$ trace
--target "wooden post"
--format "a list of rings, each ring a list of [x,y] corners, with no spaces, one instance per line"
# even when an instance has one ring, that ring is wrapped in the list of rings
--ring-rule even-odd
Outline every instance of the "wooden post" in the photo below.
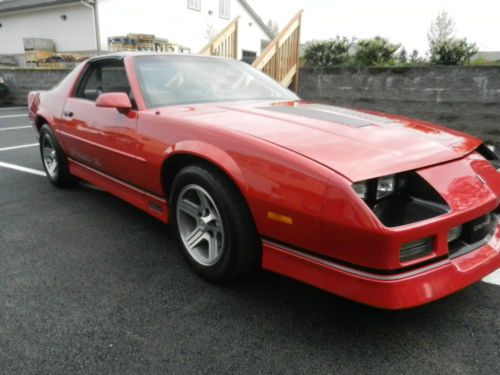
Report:
[[[298,92],[298,78],[299,74],[298,70],[300,65],[300,37],[301,17],[303,10],[297,13],[287,25],[273,40],[254,62],[252,66],[266,73],[272,78],[287,87],[291,87]]]
[[[232,21],[211,41],[198,53],[201,55],[206,55],[217,56],[236,59],[237,55],[238,23],[240,16],[238,16]],[[233,43],[235,43],[235,51],[231,51],[233,46]]]
[[[296,55],[296,73],[293,82],[293,91],[298,94],[299,88],[300,63],[300,47],[301,25],[301,20],[302,12],[299,16],[299,22],[295,38],[296,38],[296,45],[294,46]]]
[[[236,60],[238,59],[238,45],[239,33],[239,29],[238,22],[235,22],[234,27],[234,31],[232,35],[232,39],[233,43],[232,47],[233,49],[233,54],[232,58]]]

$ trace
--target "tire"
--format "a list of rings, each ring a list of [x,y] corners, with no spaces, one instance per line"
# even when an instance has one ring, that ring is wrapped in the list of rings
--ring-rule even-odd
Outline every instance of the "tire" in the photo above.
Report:
[[[62,188],[70,187],[76,185],[77,181],[76,177],[72,176],[69,172],[67,157],[58,143],[50,126],[45,124],[41,127],[40,132],[39,143],[40,153],[44,170],[50,182],[57,187]]]
[[[172,228],[178,240],[181,251],[188,262],[197,274],[209,281],[218,282],[225,282],[241,278],[258,269],[261,262],[262,246],[250,211],[241,193],[231,180],[223,172],[207,164],[202,163],[188,166],[177,173],[172,185],[171,193],[169,198]]]

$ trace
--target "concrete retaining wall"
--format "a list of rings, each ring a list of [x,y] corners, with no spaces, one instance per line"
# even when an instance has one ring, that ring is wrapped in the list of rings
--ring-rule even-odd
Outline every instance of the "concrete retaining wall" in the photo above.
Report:
[[[413,117],[449,126],[472,134],[500,147],[500,67],[449,67],[434,66],[430,67],[386,68],[366,68],[362,69],[342,68],[324,70],[306,69],[301,70],[299,94],[302,98],[349,107],[370,109]]]
[[[40,69],[18,68],[0,68],[0,83],[3,79],[4,84],[8,87],[10,94],[6,102],[6,103],[14,105],[19,105],[23,106],[27,105],[27,96],[29,91],[38,90],[46,90],[51,88],[61,81],[70,71],[66,69],[57,70],[53,69]]]

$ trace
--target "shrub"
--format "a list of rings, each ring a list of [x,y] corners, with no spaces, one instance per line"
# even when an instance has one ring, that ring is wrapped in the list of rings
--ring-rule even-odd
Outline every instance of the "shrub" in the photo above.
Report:
[[[356,65],[361,66],[388,65],[391,65],[395,63],[395,54],[401,45],[391,43],[386,39],[379,36],[372,39],[359,40],[356,53],[354,57],[354,61]]]
[[[479,51],[474,43],[468,43],[466,39],[451,38],[446,40],[431,42],[430,51],[430,61],[432,64],[447,65],[463,65],[469,63],[471,58]]]
[[[322,68],[327,68],[337,66],[343,64],[348,60],[350,43],[348,39],[344,37],[338,37],[332,40],[318,41],[308,43],[304,52],[304,60],[308,66]]]

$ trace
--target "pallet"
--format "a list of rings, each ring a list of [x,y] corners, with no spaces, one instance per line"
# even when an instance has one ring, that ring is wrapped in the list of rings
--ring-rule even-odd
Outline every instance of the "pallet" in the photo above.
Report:
[[[37,64],[39,68],[52,69],[71,69],[75,67],[77,65],[73,62],[41,62]]]
[[[41,50],[29,50],[25,51],[26,62],[35,62],[35,63],[46,59],[51,57],[55,54],[54,53],[53,51]]]

